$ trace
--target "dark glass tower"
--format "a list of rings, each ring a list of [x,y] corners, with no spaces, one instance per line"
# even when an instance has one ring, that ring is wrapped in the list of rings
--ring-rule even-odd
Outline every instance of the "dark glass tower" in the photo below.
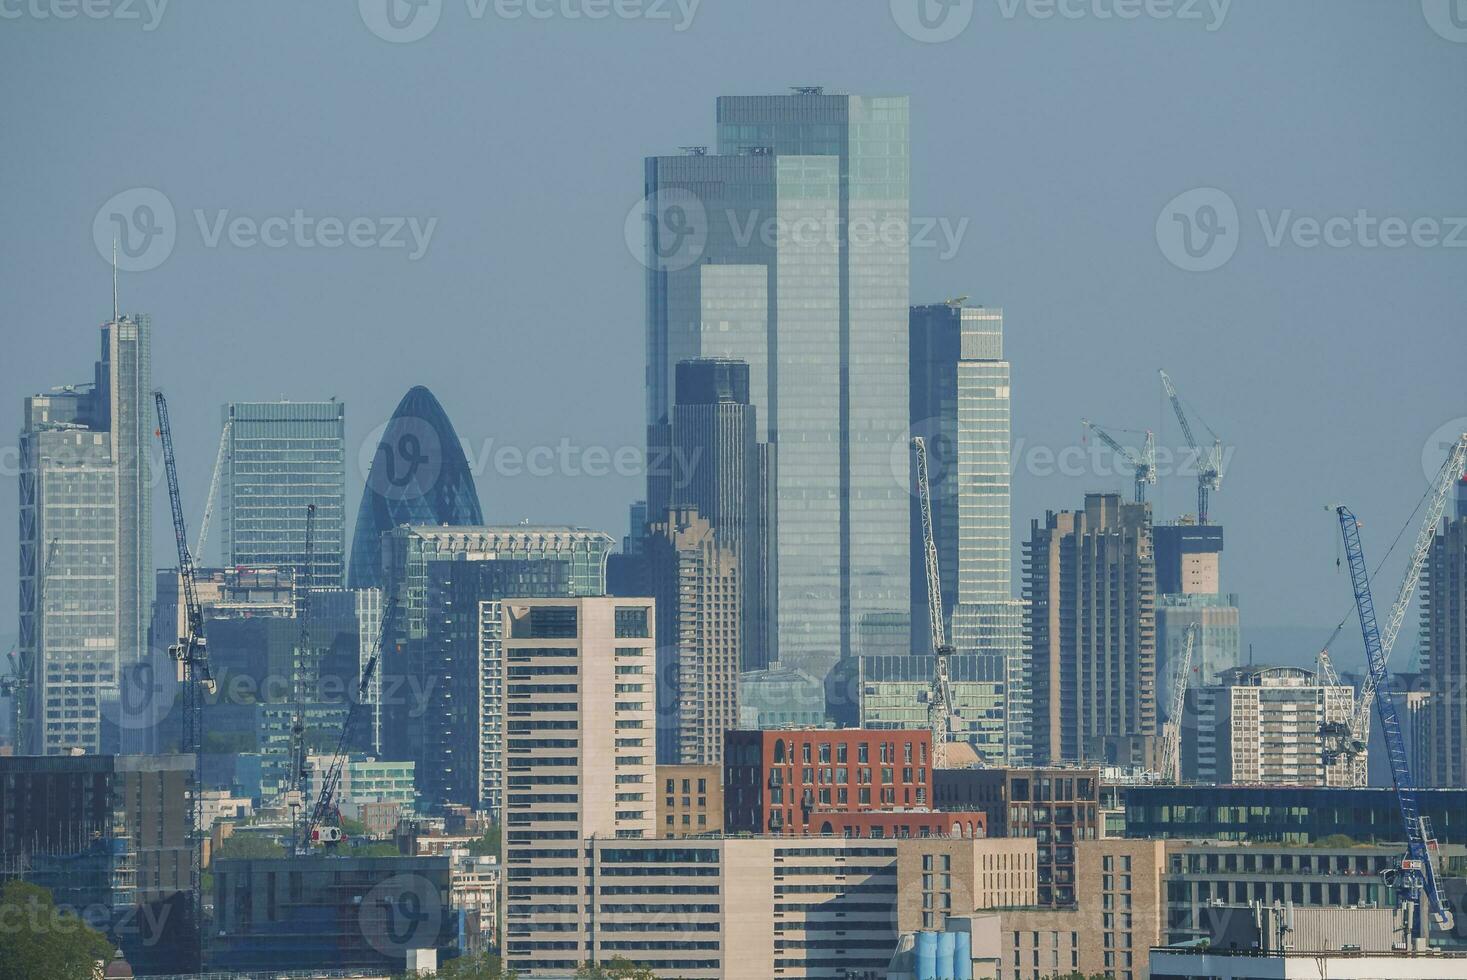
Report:
[[[438,400],[423,386],[415,386],[405,395],[383,431],[368,475],[356,521],[348,577],[349,588],[366,588],[382,586],[381,534],[400,525],[483,525],[481,505],[461,443]]]

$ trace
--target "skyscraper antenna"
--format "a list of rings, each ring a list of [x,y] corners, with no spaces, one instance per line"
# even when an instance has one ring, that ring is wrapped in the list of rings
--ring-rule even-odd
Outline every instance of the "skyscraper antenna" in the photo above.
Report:
[[[119,318],[118,287],[117,244],[115,236],[112,243],[113,298],[113,322],[117,322]]]

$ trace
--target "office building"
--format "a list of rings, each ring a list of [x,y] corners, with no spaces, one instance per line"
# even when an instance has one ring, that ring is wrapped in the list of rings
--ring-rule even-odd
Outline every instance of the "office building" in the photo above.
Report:
[[[474,480],[460,441],[440,403],[425,387],[415,386],[404,397],[382,431],[366,481],[355,524],[347,583],[353,589],[384,586],[381,535],[401,525],[481,525],[484,519]]]
[[[935,670],[931,655],[861,656],[843,659],[827,677],[826,698],[832,719],[842,727],[869,729],[929,729],[930,723],[925,699]],[[952,741],[966,743],[985,765],[1004,764],[1006,756],[1006,661],[1001,655],[961,653],[950,655],[948,663],[956,722],[952,727]]]
[[[707,356],[746,361],[759,441],[772,445],[773,553],[779,600],[774,616],[779,647],[769,657],[822,681],[834,662],[853,653],[861,623],[872,615],[909,612],[909,497],[892,471],[892,447],[903,443],[907,408],[908,229],[908,107],[906,98],[845,96],[805,87],[787,95],[719,98],[717,106],[717,148],[646,160],[644,188],[648,201],[647,282],[647,425],[657,426],[672,418],[677,363]],[[707,215],[691,242],[676,215]]]
[[[1398,842],[1402,836],[1400,812],[1394,791],[1390,787],[1244,786],[1155,785],[1138,784],[1118,787],[1119,802],[1124,811],[1123,834],[1129,838],[1210,839],[1253,843],[1310,844],[1341,836],[1359,843]],[[1419,812],[1430,821],[1437,839],[1443,844],[1467,844],[1467,789],[1418,789]]]
[[[657,611],[657,751],[659,764],[718,765],[722,763],[725,732],[739,726],[739,667],[742,648],[742,569],[737,555],[722,543],[711,525],[694,509],[673,508],[650,523],[645,553]]]
[[[1264,784],[1302,786],[1351,786],[1351,761],[1348,756],[1328,753],[1325,726],[1348,726],[1355,707],[1355,691],[1347,685],[1325,686],[1313,672],[1295,667],[1249,667],[1230,670],[1217,683],[1189,689],[1181,740],[1181,774],[1185,780],[1216,784]]]
[[[1199,629],[1194,645],[1188,686],[1202,686],[1216,683],[1219,676],[1242,666],[1240,618],[1237,595],[1226,593],[1166,593],[1157,595],[1156,624],[1159,704],[1164,722],[1173,703],[1180,665],[1184,656],[1187,629],[1195,624]]]
[[[586,866],[582,851],[588,837],[614,847],[621,841],[656,837],[655,690],[655,612],[651,599],[576,598],[516,600],[503,602],[506,730],[505,739],[506,773],[504,835],[507,886],[505,956],[507,967],[532,976],[536,971],[573,971],[589,958],[593,936],[581,896],[603,879]]]
[[[101,700],[117,687],[122,669],[145,658],[153,586],[150,463],[154,428],[151,374],[151,321],[147,315],[116,316],[101,327],[101,351],[91,382],[25,398],[19,444],[19,663],[31,665],[28,704],[22,714],[24,751],[50,755],[71,750],[101,751]]]
[[[386,760],[352,754],[344,760],[333,796],[334,802],[341,807],[355,809],[372,803],[391,803],[397,807],[400,814],[412,814],[416,800],[414,762]],[[307,800],[319,799],[325,778],[329,772],[333,756],[312,754],[307,757]]]
[[[220,525],[223,567],[254,566],[299,567],[304,554],[307,507],[315,506],[312,564],[306,584],[312,587],[341,587],[345,570],[346,470],[344,404],[333,399],[327,402],[237,402],[226,405],[223,412],[224,442],[220,480]]]
[[[984,812],[990,837],[1034,839],[1037,892],[1032,902],[1046,906],[1072,905],[1076,899],[1076,843],[1104,837],[1099,800],[1100,770],[1092,768],[995,768],[987,769],[941,769],[934,771],[934,804],[941,809],[969,809]]]
[[[721,762],[715,765],[657,765],[657,829],[659,837],[670,838],[723,833],[723,768]]]
[[[465,804],[498,820],[502,811],[504,712],[501,600],[509,598],[573,597],[570,560],[537,551],[537,557],[495,557],[499,552],[490,550],[469,556],[434,558],[426,563],[425,638],[409,641],[401,655],[403,674],[391,663],[387,673],[400,692],[384,710],[391,732],[388,742],[400,756],[417,761],[417,788],[423,799],[430,804]]]
[[[1426,705],[1424,733],[1425,765],[1422,780],[1427,785],[1446,787],[1467,787],[1467,479],[1458,483],[1453,517],[1444,521],[1434,539],[1423,573],[1421,612],[1421,651],[1429,698]]]
[[[823,683],[801,670],[777,666],[766,669],[741,673],[739,680],[740,727],[748,729],[805,728],[818,727],[826,722],[826,711]]]
[[[209,971],[266,974],[333,971],[396,975],[410,969],[415,951],[434,950],[443,960],[459,952],[460,917],[453,901],[452,859],[446,856],[412,857],[293,856],[280,858],[220,860],[212,866],[214,885],[214,919],[205,957]]]
[[[769,561],[766,479],[760,460],[766,458],[757,439],[756,409],[750,404],[748,363],[731,359],[703,358],[679,363],[676,367],[675,401],[669,422],[650,429],[647,521],[665,522],[668,510],[694,510],[710,524],[722,549],[737,560],[742,586],[741,670],[759,669],[768,665],[767,651],[770,643],[768,610],[775,597],[766,572]]]
[[[1033,520],[1025,551],[1026,640],[1033,663],[1034,760],[1054,762],[1088,761],[1148,765],[1153,760],[1158,732],[1157,711],[1155,577],[1148,505],[1125,503],[1115,494],[1086,494],[1084,511],[1049,513],[1044,523]]]
[[[1220,558],[1223,548],[1223,528],[1218,525],[1203,525],[1182,521],[1153,527],[1157,588],[1159,594],[1209,595],[1221,592]]]

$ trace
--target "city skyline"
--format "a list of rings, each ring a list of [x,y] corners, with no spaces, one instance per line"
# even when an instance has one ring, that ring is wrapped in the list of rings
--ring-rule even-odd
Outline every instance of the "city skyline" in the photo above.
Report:
[[[1396,352],[1448,345],[1462,288],[1451,250],[1271,247],[1253,216],[1355,214],[1467,214],[1462,188],[1437,162],[1461,157],[1460,131],[1435,125],[1436,103],[1416,93],[1460,90],[1464,59],[1416,10],[1296,5],[1266,12],[1237,3],[1218,31],[1179,22],[1006,19],[984,8],[960,37],[932,46],[906,39],[886,11],[779,10],[786,26],[756,70],[734,55],[761,17],[703,4],[689,29],[608,21],[618,44],[600,45],[591,24],[546,23],[548,66],[582,62],[619,79],[649,53],[717,35],[699,78],[666,94],[649,119],[617,114],[605,100],[532,87],[489,115],[501,129],[553,108],[572,125],[604,136],[595,173],[537,157],[548,178],[511,202],[494,190],[530,167],[532,141],[499,145],[484,181],[475,137],[419,116],[392,83],[430,60],[444,92],[471,91],[528,65],[519,39],[531,23],[445,25],[416,44],[386,44],[348,13],[296,12],[308,34],[340,38],[340,51],[311,49],[244,10],[220,15],[231,34],[281,49],[291,89],[311,93],[314,78],[360,77],[389,120],[406,120],[409,135],[382,162],[403,174],[423,173],[422,146],[440,145],[422,180],[371,189],[364,165],[336,166],[337,188],[250,149],[268,142],[252,120],[235,136],[213,128],[189,97],[138,76],[135,100],[94,79],[106,45],[139,39],[165,61],[185,59],[201,25],[174,12],[146,36],[123,24],[20,23],[0,41],[16,68],[46,57],[59,71],[57,93],[87,91],[102,111],[88,135],[120,143],[165,112],[188,122],[108,170],[80,169],[51,184],[36,183],[52,153],[83,159],[69,137],[9,108],[9,122],[39,138],[20,142],[13,226],[30,248],[1,272],[21,322],[54,324],[44,343],[25,343],[0,368],[9,432],[18,430],[18,395],[78,376],[76,350],[107,313],[110,272],[89,231],[106,200],[130,187],[155,187],[173,203],[179,233],[170,258],[152,270],[121,273],[123,305],[154,313],[157,381],[185,410],[176,421],[187,499],[203,502],[220,404],[229,399],[340,399],[348,404],[348,500],[363,481],[354,455],[409,382],[432,387],[476,451],[493,440],[481,490],[494,520],[569,521],[619,534],[641,476],[539,476],[491,461],[495,449],[573,446],[579,473],[586,448],[640,447],[642,269],[623,241],[643,156],[715,140],[707,111],[716,95],[822,82],[832,91],[903,93],[912,97],[913,219],[970,223],[956,255],[913,249],[911,303],[960,296],[1006,309],[1014,374],[1015,528],[1087,490],[1124,490],[1125,475],[1043,476],[1033,453],[1080,447],[1080,417],[1158,431],[1167,446],[1181,442],[1158,402],[1153,370],[1165,366],[1236,452],[1213,506],[1230,529],[1228,590],[1242,593],[1250,628],[1295,625],[1317,644],[1349,606],[1332,576],[1333,541],[1322,503],[1346,494],[1384,541],[1403,523],[1418,493],[1406,486],[1434,432],[1463,416],[1447,358],[1409,360]],[[209,247],[195,218],[291,216],[298,207],[314,217],[396,213],[441,218],[428,250],[416,263],[394,250]],[[1211,185],[1226,190],[1248,222],[1245,241],[1223,269],[1187,274],[1158,252],[1156,216],[1178,192]],[[586,397],[545,405],[511,372],[486,389],[459,366],[539,357],[574,350],[597,369],[574,368],[602,410],[586,413]],[[1239,147],[1193,105],[1192,91],[1266,87],[1297,99],[1288,125],[1245,96],[1231,110],[1256,138]],[[612,319],[593,331],[572,315],[545,315],[539,299],[580,280]],[[383,351],[394,324],[409,322],[424,350],[459,350],[461,358],[427,359],[409,380]],[[1300,378],[1359,379],[1369,396],[1340,416],[1301,392]],[[1130,68],[1100,71],[1082,97],[1045,83],[1057,64],[1075,59]],[[860,72],[793,39],[817,29],[880,61]],[[534,227],[564,227],[571,214],[587,235],[559,235],[527,265],[506,243]],[[1367,310],[1381,295],[1393,297],[1392,350],[1380,356]],[[1162,477],[1159,517],[1191,509],[1189,480]],[[1322,23],[1345,55],[1359,55],[1351,77],[1308,40]],[[1236,78],[1228,52],[1247,49],[1269,68],[1256,79]],[[1393,74],[1375,57],[1381,46],[1411,52],[1412,75]],[[365,117],[334,120],[344,148],[371,131]],[[1025,94],[969,104],[952,94],[968,87]],[[1115,137],[1087,142],[1080,167],[1058,148],[1090,132]],[[352,349],[352,369],[322,376],[321,361]],[[249,170],[264,181],[248,196],[228,189]],[[1122,344],[1098,340],[1106,323],[1124,324]],[[1159,84],[1181,63],[1193,74],[1186,85]],[[206,105],[234,98],[205,78]],[[1044,364],[1045,351],[1084,351],[1086,356]],[[16,480],[0,480],[0,506],[11,506]],[[2,568],[0,592],[15,595],[14,569]],[[1406,160],[1389,153],[1392,144],[1423,147]],[[0,550],[13,552],[14,527],[3,525]],[[973,135],[958,135],[950,121],[967,116]],[[454,58],[486,44],[494,58]],[[0,613],[0,632],[12,633],[11,608]],[[1350,145],[1344,158],[1319,149]],[[1228,298],[1249,295],[1247,313]]]

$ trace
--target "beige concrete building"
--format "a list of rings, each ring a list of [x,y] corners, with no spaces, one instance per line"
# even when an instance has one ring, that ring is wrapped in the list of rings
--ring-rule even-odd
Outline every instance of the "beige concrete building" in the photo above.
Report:
[[[1189,722],[1183,727],[1181,769],[1184,779],[1215,784],[1262,784],[1306,786],[1351,786],[1351,760],[1344,756],[1331,759],[1325,754],[1327,740],[1321,733],[1324,726],[1348,724],[1355,702],[1354,690],[1347,685],[1323,686],[1313,672],[1298,667],[1260,667],[1229,670],[1220,683],[1188,690]]]
[[[503,602],[506,737],[506,772],[504,842],[506,861],[506,965],[527,975],[537,971],[573,971],[589,958],[591,908],[582,899],[592,885],[581,849],[588,837],[608,842],[655,837],[655,766],[654,611],[651,599],[579,598]]]
[[[897,883],[897,930],[903,933],[926,929],[940,929],[947,917],[971,914],[974,910],[1035,905],[1037,898],[1037,847],[1034,838],[928,839],[907,839],[898,843]]]
[[[657,770],[657,835],[664,838],[683,837],[702,834],[722,833],[724,826],[722,767],[717,765],[658,765]]]

